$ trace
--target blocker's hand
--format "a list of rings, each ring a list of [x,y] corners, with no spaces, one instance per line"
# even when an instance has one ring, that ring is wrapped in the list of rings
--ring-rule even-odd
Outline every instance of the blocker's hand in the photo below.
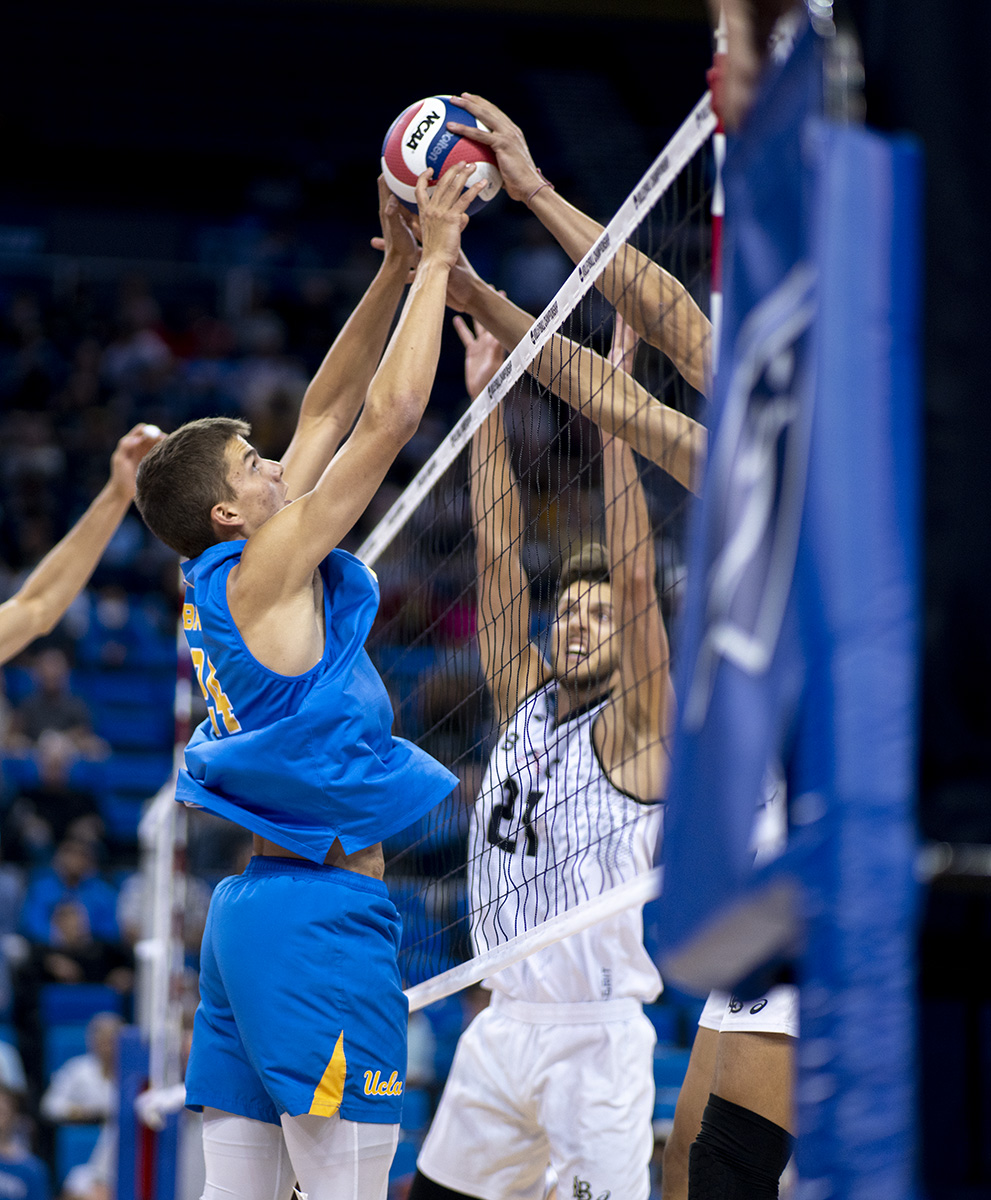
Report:
[[[473,330],[460,315],[454,317],[453,324],[465,349],[465,381],[469,396],[473,399],[477,397],[505,360],[505,353],[500,343],[487,329],[476,320]]]
[[[137,469],[145,455],[156,445],[165,439],[166,435],[155,425],[140,423],[132,428],[118,443],[111,459],[110,483],[131,499],[135,495]]]
[[[460,251],[460,235],[468,223],[467,210],[486,185],[484,180],[468,186],[469,177],[475,169],[475,163],[462,163],[444,172],[435,186],[430,189],[429,182],[434,170],[430,167],[418,177],[416,188],[420,236],[423,252],[421,262],[434,261],[444,264],[450,269],[456,265]]]
[[[411,220],[412,215],[388,188],[381,174],[378,179],[379,217],[383,236],[372,238],[371,244],[373,248],[383,251],[385,264],[405,265],[412,274],[420,260],[420,250]]]
[[[514,200],[524,201],[544,181],[534,162],[522,130],[498,107],[480,96],[468,92],[452,98],[456,103],[470,112],[488,127],[488,131],[456,122],[448,122],[447,127],[450,131],[490,147],[495,154],[505,189]]]

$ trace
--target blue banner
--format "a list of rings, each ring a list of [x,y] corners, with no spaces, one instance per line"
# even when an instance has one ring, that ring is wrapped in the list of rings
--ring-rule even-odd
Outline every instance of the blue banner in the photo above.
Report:
[[[917,553],[918,455],[919,159],[912,143],[825,122],[816,110],[822,75],[817,38],[808,30],[787,62],[771,75],[726,163],[725,309],[708,473],[695,520],[678,679],[679,708],[663,855],[665,892],[647,912],[649,936],[666,977],[691,992],[729,986],[776,959],[794,961],[802,990],[798,1085],[800,1195],[900,1200],[912,1194],[913,1110],[914,794],[918,620]],[[786,851],[770,865],[754,867],[752,831],[766,772],[779,761],[788,784],[790,829]]]

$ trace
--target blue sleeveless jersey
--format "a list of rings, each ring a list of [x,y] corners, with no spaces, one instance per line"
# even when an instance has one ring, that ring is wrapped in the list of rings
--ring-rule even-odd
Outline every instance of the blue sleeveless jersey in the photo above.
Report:
[[[326,635],[323,657],[309,672],[285,677],[263,666],[250,654],[230,614],[226,593],[229,572],[240,561],[244,539],[216,544],[182,566],[187,588],[182,621],[198,679],[210,713],[189,741],[175,796],[182,803],[207,809],[320,864],[337,837],[347,854],[376,843],[412,823],[452,791],[457,778],[423,750],[391,734],[393,715],[387,691],[363,647],[378,608],[378,585],[372,572],[349,553],[335,549],[320,565],[324,596]]]

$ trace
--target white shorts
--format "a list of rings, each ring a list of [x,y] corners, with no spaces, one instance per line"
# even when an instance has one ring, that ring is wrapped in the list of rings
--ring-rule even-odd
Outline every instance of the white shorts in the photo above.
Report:
[[[444,1093],[416,1165],[423,1174],[443,1186],[486,1200],[544,1200],[546,1167],[556,1170],[560,1196],[622,1197],[626,1200],[648,1200],[649,1162],[652,1153],[653,1065],[654,1029],[637,1001],[623,1000],[556,1005],[516,1002],[496,994],[490,1006],[478,1015],[460,1039]]]
[[[794,1038],[799,1037],[799,1009],[797,988],[790,985],[778,985],[763,996],[745,1003],[726,992],[714,991],[710,993],[698,1022],[700,1026],[720,1032],[755,1032],[784,1034]]]

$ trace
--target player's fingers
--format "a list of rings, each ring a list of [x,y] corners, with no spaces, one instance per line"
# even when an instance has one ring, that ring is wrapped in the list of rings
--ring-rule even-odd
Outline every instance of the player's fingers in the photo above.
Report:
[[[462,316],[456,315],[453,319],[453,325],[462,343],[466,348],[470,348],[476,341],[476,337]]]
[[[472,162],[461,162],[454,167],[443,172],[435,189],[435,194],[446,201],[456,201],[464,188],[468,186],[468,180],[476,168],[476,164]]]
[[[495,129],[500,124],[509,123],[506,114],[493,103],[476,94],[464,92],[453,98],[455,102],[466,109],[474,116],[481,119],[491,129]]]
[[[455,210],[464,213],[487,186],[487,180],[482,180],[468,186],[456,200],[454,206]]]
[[[418,207],[421,208],[426,204],[429,193],[429,182],[433,177],[433,167],[429,167],[419,175],[415,187],[415,193]]]
[[[372,238],[370,243],[373,248],[380,251],[385,251],[385,243],[384,238],[377,236]]]
[[[377,188],[380,201],[380,204],[388,200],[392,194],[389,190],[383,175],[381,173],[377,179]]]
[[[454,121],[448,121],[445,126],[449,131],[457,135],[487,146],[493,145],[498,135],[496,132],[479,128],[475,126],[470,126]]]

